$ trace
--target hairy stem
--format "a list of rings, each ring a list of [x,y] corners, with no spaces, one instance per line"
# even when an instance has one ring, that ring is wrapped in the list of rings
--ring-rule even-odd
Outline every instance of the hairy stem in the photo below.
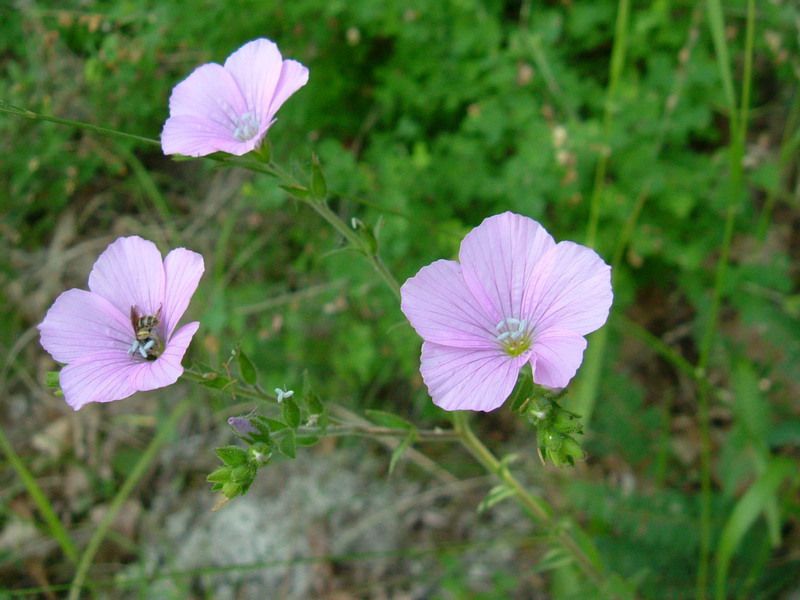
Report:
[[[452,414],[455,428],[459,435],[461,443],[486,470],[497,477],[514,492],[514,496],[527,515],[535,522],[543,526],[572,556],[583,573],[600,588],[604,589],[605,575],[599,561],[588,554],[563,527],[557,527],[553,520],[553,509],[549,507],[545,501],[528,492],[511,473],[476,436],[469,425],[466,412],[455,410]],[[571,525],[576,528],[576,524]]]

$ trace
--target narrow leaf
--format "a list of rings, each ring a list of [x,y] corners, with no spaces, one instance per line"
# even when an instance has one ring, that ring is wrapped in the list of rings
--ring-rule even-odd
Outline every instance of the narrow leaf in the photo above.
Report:
[[[514,491],[505,484],[500,484],[491,489],[487,496],[479,505],[477,510],[479,514],[484,512],[491,508],[491,507],[505,499],[514,495]]]
[[[216,448],[215,451],[218,457],[227,465],[233,467],[247,464],[247,452],[243,449],[237,446],[226,446],[224,447]]]
[[[244,381],[250,385],[254,385],[257,381],[257,372],[254,364],[240,347],[237,353],[237,358],[240,372]]]
[[[300,435],[296,437],[296,444],[299,446],[312,446],[319,442],[317,441],[321,438],[314,436]]]
[[[301,415],[300,410],[293,398],[289,397],[283,399],[283,416],[287,423],[291,428],[295,429],[300,426]]]
[[[311,191],[306,188],[296,186],[278,185],[283,189],[290,194],[300,199],[307,199],[311,197]]]
[[[282,438],[279,443],[279,450],[285,455],[293,459],[295,458],[296,452],[296,437],[293,429],[288,429]]]
[[[321,200],[325,198],[327,193],[327,188],[321,164],[316,154],[312,154],[312,165],[311,169],[312,173],[311,180],[311,191],[313,196]]]
[[[394,450],[391,456],[389,466],[389,474],[392,474],[399,460],[415,440],[416,442],[417,436],[416,431],[412,430],[401,442]]]
[[[774,458],[760,476],[741,497],[732,511],[720,537],[716,555],[716,592],[718,598],[724,598],[729,565],[743,538],[760,514],[776,501],[776,493],[779,486],[786,478],[794,475],[796,470],[793,461],[785,458]]]
[[[377,410],[366,410],[365,413],[373,422],[384,427],[395,429],[405,429],[409,430],[414,429],[414,426],[409,422],[397,415],[388,412]]]
[[[265,426],[273,433],[286,429],[288,425],[280,421],[259,415],[257,415],[251,420],[256,421]]]

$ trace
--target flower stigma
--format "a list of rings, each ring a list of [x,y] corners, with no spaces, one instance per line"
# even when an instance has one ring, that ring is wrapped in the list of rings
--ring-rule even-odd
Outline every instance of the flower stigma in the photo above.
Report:
[[[247,112],[236,119],[235,124],[236,126],[233,133],[233,138],[240,142],[245,142],[250,140],[258,133],[259,125],[251,112]]]
[[[527,330],[527,320],[521,320],[511,317],[499,321],[495,328],[499,332],[496,339],[507,354],[515,357],[520,355],[530,348],[531,344],[530,334]]]

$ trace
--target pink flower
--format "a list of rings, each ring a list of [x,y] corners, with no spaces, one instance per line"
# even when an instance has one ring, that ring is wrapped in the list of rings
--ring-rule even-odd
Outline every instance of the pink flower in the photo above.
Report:
[[[42,346],[57,361],[67,365],[60,371],[60,383],[67,403],[76,410],[90,402],[108,402],[125,398],[136,392],[165,387],[175,382],[183,372],[181,361],[199,323],[192,322],[175,331],[176,325],[188,306],[204,269],[203,256],[183,248],[173,249],[164,260],[153,242],[134,236],[116,239],[100,256],[93,266],[88,283],[90,291],[72,289],[60,294],[39,325]]]
[[[536,383],[551,388],[565,388],[581,364],[586,342],[583,336],[601,327],[606,321],[612,300],[609,266],[591,249],[571,242],[556,243],[541,225],[529,218],[507,212],[487,219],[463,239],[459,254],[459,261],[439,260],[422,269],[402,286],[402,310],[424,341],[421,360],[421,373],[435,404],[447,410],[493,410],[502,404],[510,394],[525,363],[530,361]]]
[[[294,60],[283,60],[276,44],[269,40],[262,38],[247,43],[227,58],[223,67],[215,62],[200,66],[174,88],[169,102],[170,114],[162,132],[162,149],[165,154],[179,154],[198,157],[221,151],[240,156],[258,147],[275,119],[274,115],[285,101],[308,81],[308,69]]]

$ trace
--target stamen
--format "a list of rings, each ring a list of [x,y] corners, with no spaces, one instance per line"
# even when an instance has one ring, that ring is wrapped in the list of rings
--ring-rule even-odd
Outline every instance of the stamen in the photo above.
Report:
[[[259,126],[252,113],[248,112],[238,117],[235,122],[236,126],[233,133],[233,138],[240,142],[245,142],[253,138],[258,132]]]
[[[495,337],[505,352],[512,356],[518,356],[530,348],[531,344],[531,340],[527,330],[527,320],[521,320],[513,317],[509,317],[497,324],[496,328],[500,333]]]

